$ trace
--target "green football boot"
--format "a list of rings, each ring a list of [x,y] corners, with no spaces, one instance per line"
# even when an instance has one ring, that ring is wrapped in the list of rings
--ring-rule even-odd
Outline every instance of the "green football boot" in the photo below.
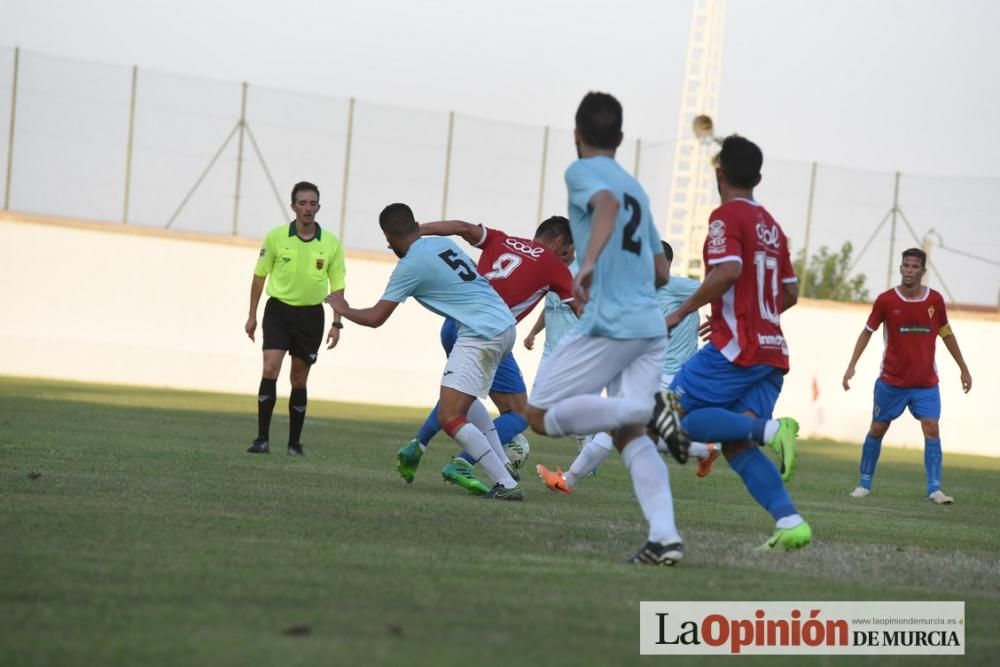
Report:
[[[789,482],[795,470],[797,455],[797,437],[799,426],[795,419],[784,417],[778,419],[779,429],[768,445],[777,455],[780,462],[780,472],[783,482]]]
[[[482,499],[513,501],[524,501],[524,494],[522,489],[519,485],[512,488],[506,488],[498,483],[486,494],[481,496]]]
[[[423,454],[423,451],[418,440],[414,438],[398,451],[397,456],[398,462],[397,469],[402,478],[409,484],[413,482],[417,468]]]
[[[474,495],[482,495],[487,493],[491,490],[474,475],[472,465],[463,459],[457,457],[442,468],[441,473],[444,481],[457,485],[467,490]]]
[[[769,551],[781,548],[788,551],[805,547],[811,542],[812,532],[808,523],[804,522],[795,527],[788,529],[777,529],[769,540],[758,548],[762,551]]]

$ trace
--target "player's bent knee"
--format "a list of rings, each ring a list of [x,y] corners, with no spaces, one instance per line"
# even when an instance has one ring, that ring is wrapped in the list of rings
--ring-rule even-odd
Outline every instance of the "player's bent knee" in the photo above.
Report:
[[[887,433],[889,426],[889,422],[882,422],[874,421],[871,425],[869,433],[872,437],[877,438],[881,438]]]
[[[921,420],[921,426],[923,434],[926,438],[933,438],[935,439],[939,437],[939,424],[937,420],[927,419],[925,420]]]
[[[527,404],[524,415],[529,425],[534,432],[542,435],[546,435],[544,420],[546,411]]]

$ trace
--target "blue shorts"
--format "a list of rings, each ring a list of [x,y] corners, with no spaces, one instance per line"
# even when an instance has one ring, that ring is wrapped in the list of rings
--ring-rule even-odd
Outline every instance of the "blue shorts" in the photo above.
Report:
[[[784,374],[781,369],[768,365],[738,366],[726,359],[711,343],[704,346],[681,367],[669,387],[680,394],[681,406],[686,414],[701,408],[716,407],[738,412],[749,411],[761,418],[770,419],[777,399],[783,384]]]
[[[907,388],[890,385],[877,378],[874,387],[874,394],[873,421],[888,423],[900,416],[907,407],[915,419],[940,419],[941,409],[940,391],[938,386],[922,388]]]
[[[501,360],[494,377],[490,390],[491,392],[508,393],[512,394],[525,393],[527,389],[520,369],[512,354],[508,353]],[[450,355],[458,336],[457,325],[454,320],[446,317],[441,329],[441,342],[446,354]]]

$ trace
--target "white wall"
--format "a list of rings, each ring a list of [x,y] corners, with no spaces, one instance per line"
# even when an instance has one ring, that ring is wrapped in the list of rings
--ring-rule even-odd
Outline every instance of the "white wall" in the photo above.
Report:
[[[114,225],[58,222],[28,215],[0,214],[0,374],[244,393],[253,395],[260,379],[260,339],[252,344],[243,333],[252,271],[257,255],[258,241],[166,233]],[[792,372],[788,375],[776,413],[797,416],[806,435],[861,442],[870,419],[871,391],[881,356],[881,342],[876,335],[862,359],[851,392],[840,389],[841,376],[868,313],[868,307],[809,301],[787,312],[782,322],[792,350]],[[394,405],[429,406],[435,402],[443,357],[438,338],[440,319],[410,300],[381,329],[366,329],[347,323],[337,349],[322,352],[309,380],[311,398]],[[942,438],[945,450],[1000,456],[1000,445],[995,440],[995,398],[1000,395],[1000,362],[987,355],[990,343],[1000,339],[1000,319],[953,313],[951,320],[974,378],[974,391],[963,396],[956,367],[942,344],[937,358],[942,378]],[[352,305],[366,307],[379,299],[395,260],[348,253],[347,296]],[[892,425],[885,443],[923,447],[917,422],[905,417]],[[517,356],[530,388],[540,357],[541,343],[528,353],[518,339]],[[521,338],[534,320],[534,312],[520,326]],[[283,373],[278,392],[288,395]],[[813,379],[820,392],[813,402]]]

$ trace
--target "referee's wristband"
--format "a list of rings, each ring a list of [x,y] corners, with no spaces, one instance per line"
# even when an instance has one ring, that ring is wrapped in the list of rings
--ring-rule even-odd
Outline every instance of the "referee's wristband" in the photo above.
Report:
[[[331,323],[331,327],[334,328],[339,329],[343,329],[344,327],[343,323],[341,322],[335,321]]]

